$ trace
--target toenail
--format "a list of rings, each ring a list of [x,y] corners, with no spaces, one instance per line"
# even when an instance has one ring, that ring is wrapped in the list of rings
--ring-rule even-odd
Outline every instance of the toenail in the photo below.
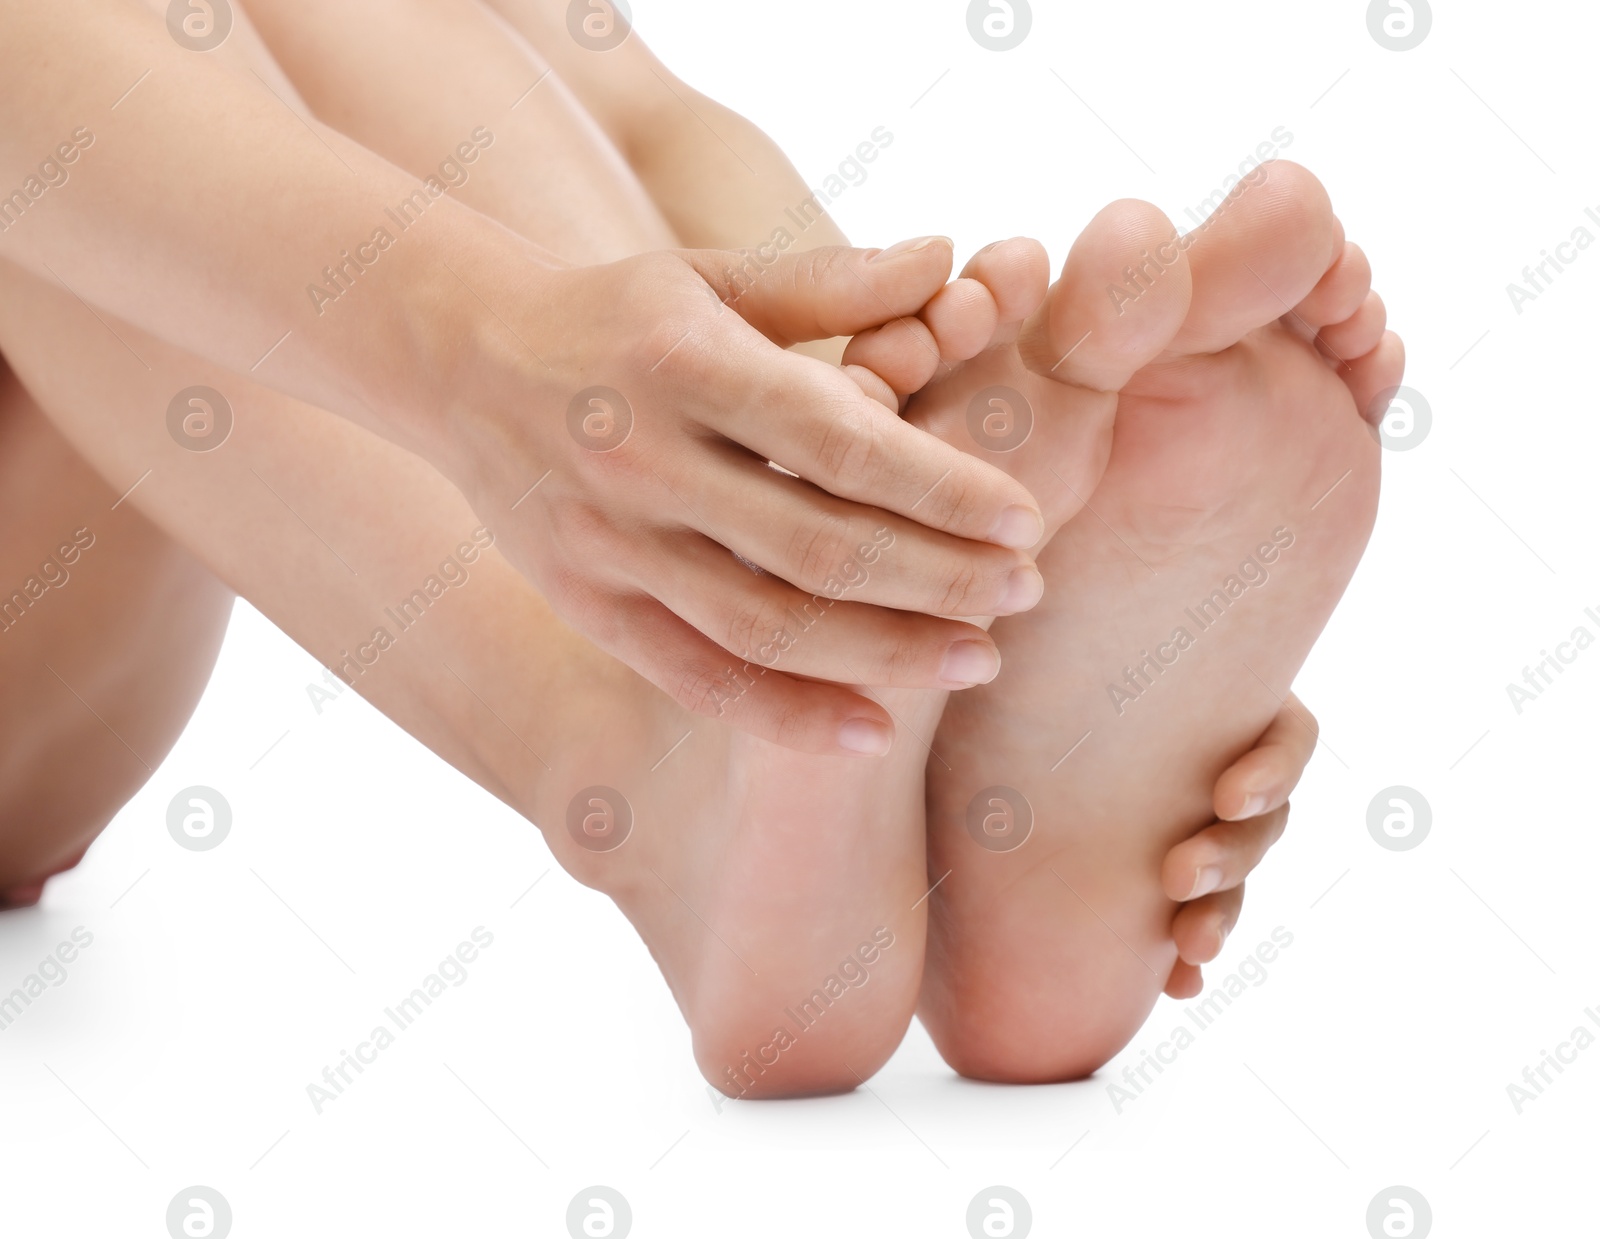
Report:
[[[968,687],[991,682],[998,674],[1001,664],[998,651],[987,643],[970,640],[962,640],[952,645],[944,658],[940,674],[942,680],[947,684],[959,687]]]
[[[1041,514],[1030,508],[1014,504],[1003,510],[990,533],[989,540],[1009,548],[1023,550],[1033,547],[1044,537],[1044,524]]]
[[[1215,866],[1201,867],[1197,872],[1194,884],[1188,897],[1191,901],[1202,897],[1215,891],[1221,884],[1223,876],[1221,869]]]
[[[928,236],[900,242],[871,256],[867,261],[872,263],[899,258],[920,252],[941,241],[953,247],[953,243],[947,238],[939,236]]]
[[[841,727],[839,734],[839,746],[845,751],[865,755],[882,756],[887,754],[892,746],[893,736],[890,728],[877,720],[860,718],[850,720]]]
[[[1042,597],[1044,586],[1043,578],[1036,568],[1026,567],[1014,570],[1009,576],[997,614],[1007,615],[1015,614],[1032,609]]]

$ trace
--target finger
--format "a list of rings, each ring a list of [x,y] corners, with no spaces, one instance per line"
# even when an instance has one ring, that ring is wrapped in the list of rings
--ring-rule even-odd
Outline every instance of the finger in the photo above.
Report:
[[[703,425],[835,496],[892,512],[926,527],[959,537],[1020,549],[1032,547],[1042,539],[1044,527],[1037,502],[1022,484],[1001,471],[909,424],[879,403],[864,398],[859,388],[836,368],[786,352],[760,359],[753,374],[749,358],[728,357],[711,382],[735,398],[701,402],[696,411]]]
[[[973,625],[901,610],[889,610],[802,592],[769,574],[754,572],[725,548],[695,533],[678,534],[671,552],[655,558],[674,564],[673,583],[656,595],[680,617],[740,659],[771,670],[848,684],[950,690],[992,681],[1000,670],[1000,654],[986,633]]]
[[[1257,817],[1286,803],[1314,753],[1319,728],[1314,716],[1292,695],[1250,751],[1220,776],[1214,790],[1214,812],[1222,821],[1235,821]]]
[[[1285,804],[1262,816],[1243,821],[1215,823],[1174,847],[1162,863],[1162,885],[1165,893],[1177,902],[1194,901],[1219,890],[1228,890],[1241,884],[1282,836],[1289,818],[1289,806]]]
[[[1245,887],[1240,886],[1228,891],[1220,892],[1183,906],[1173,918],[1173,938],[1182,961],[1197,966],[1210,962],[1218,957],[1235,925],[1242,908]]]
[[[895,741],[892,717],[879,704],[838,685],[805,681],[733,657],[685,623],[655,599],[637,593],[590,598],[582,629],[598,646],[642,674],[684,709],[789,749],[822,755],[875,757],[887,754]]]
[[[1017,613],[1035,606],[1043,592],[1043,578],[1023,552],[952,538],[899,517],[842,502],[806,482],[754,462],[730,448],[723,449],[729,468],[703,468],[673,491],[682,501],[676,514],[687,525],[804,592],[943,616],[975,617]],[[656,594],[660,556],[643,555],[637,585]],[[730,523],[704,514],[738,512],[741,518]]]
[[[1203,990],[1203,978],[1200,968],[1180,959],[1174,966],[1164,989],[1167,996],[1179,1000],[1187,1000],[1198,996]]]
[[[732,252],[707,250],[681,252],[681,256],[698,272],[718,297],[770,340],[785,348],[794,343],[852,335],[899,317],[916,314],[945,284],[953,266],[953,246],[948,238],[927,236],[880,251],[827,247],[783,254],[774,248]]]

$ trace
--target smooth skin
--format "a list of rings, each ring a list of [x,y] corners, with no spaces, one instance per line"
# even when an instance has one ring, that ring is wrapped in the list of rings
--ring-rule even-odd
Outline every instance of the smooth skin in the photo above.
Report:
[[[924,871],[921,805],[926,751],[905,743],[885,762],[844,762],[795,754],[685,712],[564,625],[510,564],[493,551],[475,567],[471,589],[454,594],[358,681],[359,690],[464,771],[542,824],[564,866],[613,895],[644,933],[691,1021],[702,1066],[715,1081],[768,1030],[774,1006],[793,1002],[879,923],[896,936],[861,1005],[761,1078],[760,1092],[779,1093],[850,1087],[897,1044],[920,986]],[[118,515],[142,510],[327,663],[369,631],[382,606],[409,593],[478,523],[466,500],[432,467],[338,417],[241,380],[130,327],[124,337],[153,369],[142,376],[85,307],[49,284],[9,270],[0,341],[55,425],[43,424],[23,394],[11,388],[6,419],[19,427],[18,452],[61,452],[57,425],[100,472],[124,482],[158,459],[156,471],[118,508],[106,483],[85,485],[73,501]],[[196,457],[171,442],[157,416],[180,381],[214,383],[236,393],[239,422],[225,451]],[[616,853],[588,852],[563,828],[572,793],[595,782],[623,788],[635,810],[639,835]],[[1285,798],[1309,752],[1269,741],[1218,782],[1219,807],[1228,813],[1241,783],[1273,800]],[[1237,874],[1276,828],[1270,803],[1259,821],[1195,835],[1178,867],[1203,868],[1222,856]],[[107,643],[84,615],[85,632],[49,653],[72,680],[139,654]],[[6,876],[23,897],[89,840],[58,838],[53,861]],[[157,736],[105,797],[105,819],[164,752]],[[885,705],[920,711],[930,732],[938,707],[878,694]],[[81,713],[87,702],[58,689],[52,710]],[[321,538],[362,567],[358,585]],[[615,171],[618,152],[603,147],[598,158]],[[73,607],[76,595],[50,597],[52,606]],[[633,244],[649,246],[647,219]]]
[[[0,71],[13,86],[0,103],[0,166],[20,185],[78,129],[90,134],[66,182],[24,209],[0,237],[0,258],[178,346],[344,416],[416,452],[448,476],[485,521],[526,514],[506,525],[505,552],[567,619],[684,705],[809,752],[886,752],[892,720],[876,703],[840,685],[778,672],[732,702],[714,691],[736,650],[721,647],[742,614],[763,605],[758,586],[712,573],[700,548],[714,540],[804,590],[824,584],[838,548],[888,519],[903,553],[857,592],[889,640],[910,640],[909,675],[932,687],[952,643],[951,625],[933,617],[1010,612],[1036,603],[1041,586],[1025,549],[1042,530],[1034,499],[1012,478],[891,418],[838,369],[786,350],[793,342],[851,332],[920,307],[948,274],[949,252],[938,245],[871,264],[875,252],[781,254],[752,282],[744,255],[702,250],[655,251],[579,268],[447,196],[421,201],[419,222],[402,231],[387,213],[419,191],[415,180],[370,150],[292,108],[293,88],[271,64],[241,70],[228,44],[204,55],[179,48],[156,12],[105,0],[53,12],[16,0],[1,7]],[[596,451],[568,429],[574,400],[597,385],[624,394],[634,433],[615,451]],[[376,257],[331,304],[307,294],[352,252]],[[503,114],[539,75],[532,60],[493,115]],[[237,43],[252,42],[247,20],[236,12]],[[388,245],[373,241],[382,225],[400,234]],[[470,128],[437,149],[452,153]],[[816,673],[837,672],[819,652]]]

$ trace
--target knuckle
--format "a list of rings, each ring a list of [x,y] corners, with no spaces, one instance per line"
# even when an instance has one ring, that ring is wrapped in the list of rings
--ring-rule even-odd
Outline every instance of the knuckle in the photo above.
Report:
[[[970,563],[963,563],[947,576],[941,597],[936,609],[936,613],[946,615],[965,614],[972,608],[982,609],[988,604],[977,596],[986,575]]]
[[[927,678],[931,664],[929,642],[918,625],[908,624],[890,637],[881,656],[880,662],[886,683],[891,685],[921,683]]]
[[[719,669],[713,664],[698,662],[682,672],[676,680],[672,696],[679,706],[692,713],[707,717],[722,717],[737,699],[731,668]]]
[[[854,545],[849,520],[835,514],[823,513],[812,523],[797,530],[790,544],[788,557],[792,572],[791,583],[806,589],[820,589],[843,564]]]
[[[886,464],[887,447],[884,430],[872,418],[844,409],[833,409],[825,412],[813,446],[812,457],[824,476],[831,478],[845,478],[860,482],[869,482],[881,473]]]
[[[770,734],[772,742],[782,747],[793,748],[801,746],[811,734],[814,714],[799,702],[795,701],[786,703],[777,709],[770,720]]]
[[[724,648],[747,661],[753,657],[752,651],[758,651],[771,641],[778,628],[775,615],[763,600],[749,601],[740,600],[733,604],[733,612],[726,622]]]

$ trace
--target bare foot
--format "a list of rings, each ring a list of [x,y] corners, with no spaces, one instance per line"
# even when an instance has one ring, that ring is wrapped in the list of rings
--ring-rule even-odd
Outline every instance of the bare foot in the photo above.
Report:
[[[1275,162],[1180,251],[1170,226],[1147,204],[1118,203],[1095,219],[1042,311],[978,358],[975,377],[956,370],[909,403],[908,418],[953,436],[968,419],[967,401],[988,384],[1021,391],[1037,424],[1009,465],[1056,519],[1089,501],[1038,557],[1049,587],[1041,607],[993,626],[1007,669],[993,684],[956,696],[945,710],[928,770],[930,876],[943,879],[933,895],[922,1016],[945,1058],[963,1074],[1012,1082],[1073,1079],[1092,1072],[1132,1037],[1175,971],[1174,900],[1205,891],[1171,888],[1174,881],[1222,881],[1186,865],[1162,864],[1172,848],[1221,813],[1248,818],[1258,806],[1212,804],[1218,775],[1258,741],[1287,701],[1291,682],[1349,580],[1371,529],[1377,503],[1379,447],[1365,414],[1404,364],[1359,250],[1346,245],[1323,188],[1304,168]],[[1115,388],[1115,445],[1098,480],[1094,449],[1109,432]]]

